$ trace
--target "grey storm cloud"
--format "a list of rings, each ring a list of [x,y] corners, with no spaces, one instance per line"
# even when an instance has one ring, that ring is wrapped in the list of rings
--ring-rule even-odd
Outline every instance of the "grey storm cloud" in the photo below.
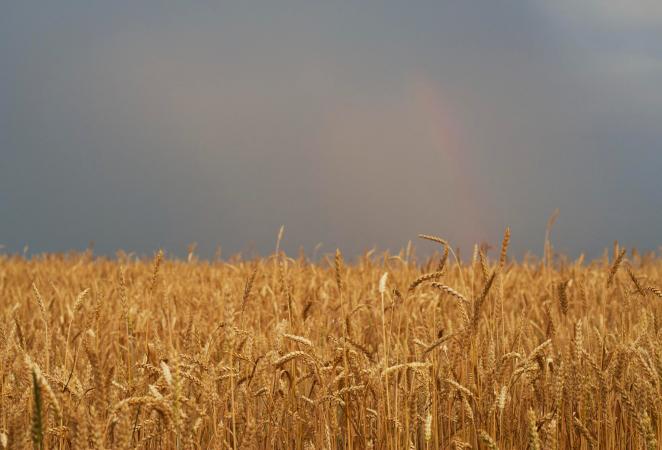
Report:
[[[0,239],[6,251],[19,251],[28,244],[32,252],[82,249],[95,240],[97,252],[109,254],[120,248],[148,254],[160,246],[179,255],[195,240],[202,255],[209,257],[220,244],[224,253],[272,251],[279,226],[285,224],[285,249],[294,253],[300,245],[309,252],[320,242],[322,253],[339,247],[351,255],[373,247],[397,250],[420,232],[440,234],[466,249],[475,242],[497,242],[506,224],[512,227],[514,253],[541,252],[546,220],[556,207],[562,211],[553,236],[557,247],[576,255],[583,250],[595,256],[617,238],[625,245],[656,250],[662,225],[662,127],[662,9],[654,1],[416,2],[277,2],[190,2],[187,6],[157,2],[83,2],[71,0],[47,5],[24,1],[5,6],[0,21]]]

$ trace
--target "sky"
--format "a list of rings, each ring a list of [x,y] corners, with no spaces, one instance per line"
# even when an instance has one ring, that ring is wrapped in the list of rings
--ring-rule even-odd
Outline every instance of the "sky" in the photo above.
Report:
[[[397,251],[420,233],[436,234],[469,251],[476,241],[498,245],[506,225],[512,228],[512,254],[542,253],[547,218],[558,208],[560,213],[552,235],[556,250],[596,257],[616,239],[626,246],[652,251],[662,244],[662,3],[656,0],[403,1],[240,1],[5,1],[0,18],[0,251],[42,253],[85,249],[92,240],[97,254],[113,255],[119,248],[148,256],[161,247],[172,255],[186,255],[188,243],[196,242],[200,257],[211,257],[220,245],[223,255],[271,253],[281,224],[286,227],[282,246],[288,253],[341,250],[352,256],[372,248]]]

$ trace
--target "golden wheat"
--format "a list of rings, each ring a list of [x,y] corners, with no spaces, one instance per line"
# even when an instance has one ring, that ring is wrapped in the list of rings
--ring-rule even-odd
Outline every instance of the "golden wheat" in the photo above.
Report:
[[[420,237],[443,245],[443,254],[417,260],[411,248],[397,255],[371,253],[346,264],[340,251],[320,262],[290,258],[280,249],[281,229],[274,255],[259,260],[199,261],[191,251],[185,260],[171,259],[159,251],[151,259],[120,254],[116,259],[91,258],[89,253],[32,257],[0,255],[0,448],[97,449],[221,448],[254,449],[498,449],[654,449],[662,439],[662,258],[632,252],[626,262],[624,248],[615,247],[615,259],[587,262],[554,255],[547,241],[543,260],[517,262],[509,257],[510,229],[506,229],[499,253],[488,258],[486,246],[476,246],[472,262],[462,265],[446,240],[426,234]]]

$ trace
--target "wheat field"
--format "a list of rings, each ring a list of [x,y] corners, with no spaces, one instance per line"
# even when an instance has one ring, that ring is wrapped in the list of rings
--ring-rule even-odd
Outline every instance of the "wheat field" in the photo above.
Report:
[[[122,254],[110,260],[87,253],[0,257],[0,448],[97,449],[351,449],[657,449],[662,436],[662,258],[617,246],[596,261],[572,260],[556,254],[548,240],[542,259],[527,258],[517,262],[508,257],[509,230],[495,251],[480,245],[463,261],[443,239],[423,235],[416,247],[435,251],[432,257],[417,258],[410,246],[398,255],[369,253],[347,262],[340,251],[314,263],[302,256],[292,258],[277,249],[272,256],[253,260],[201,261],[192,252],[186,260],[170,259],[159,252],[151,259]]]

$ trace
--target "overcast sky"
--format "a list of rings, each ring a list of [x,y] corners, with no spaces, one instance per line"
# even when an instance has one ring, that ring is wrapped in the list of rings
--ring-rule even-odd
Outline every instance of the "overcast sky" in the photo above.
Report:
[[[322,2],[304,1],[251,2],[77,1],[39,2],[26,0],[4,2],[0,14],[0,242],[8,252],[21,251],[26,243],[32,252],[84,249],[92,240],[98,253],[112,254],[119,248],[149,255],[160,246],[177,255],[185,254],[187,244],[196,240],[201,256],[210,256],[218,244],[226,255],[239,251],[268,253],[273,249],[279,226],[285,224],[284,248],[292,254],[301,245],[310,253],[318,242],[322,252],[339,248],[351,255],[372,247],[397,250],[421,232],[438,234],[465,248],[480,240],[497,244],[506,225],[511,225],[513,251],[541,253],[546,220],[556,207],[561,210],[553,236],[557,249],[596,256],[617,238],[625,245],[655,250],[662,242],[662,2],[656,0],[427,1]]]

